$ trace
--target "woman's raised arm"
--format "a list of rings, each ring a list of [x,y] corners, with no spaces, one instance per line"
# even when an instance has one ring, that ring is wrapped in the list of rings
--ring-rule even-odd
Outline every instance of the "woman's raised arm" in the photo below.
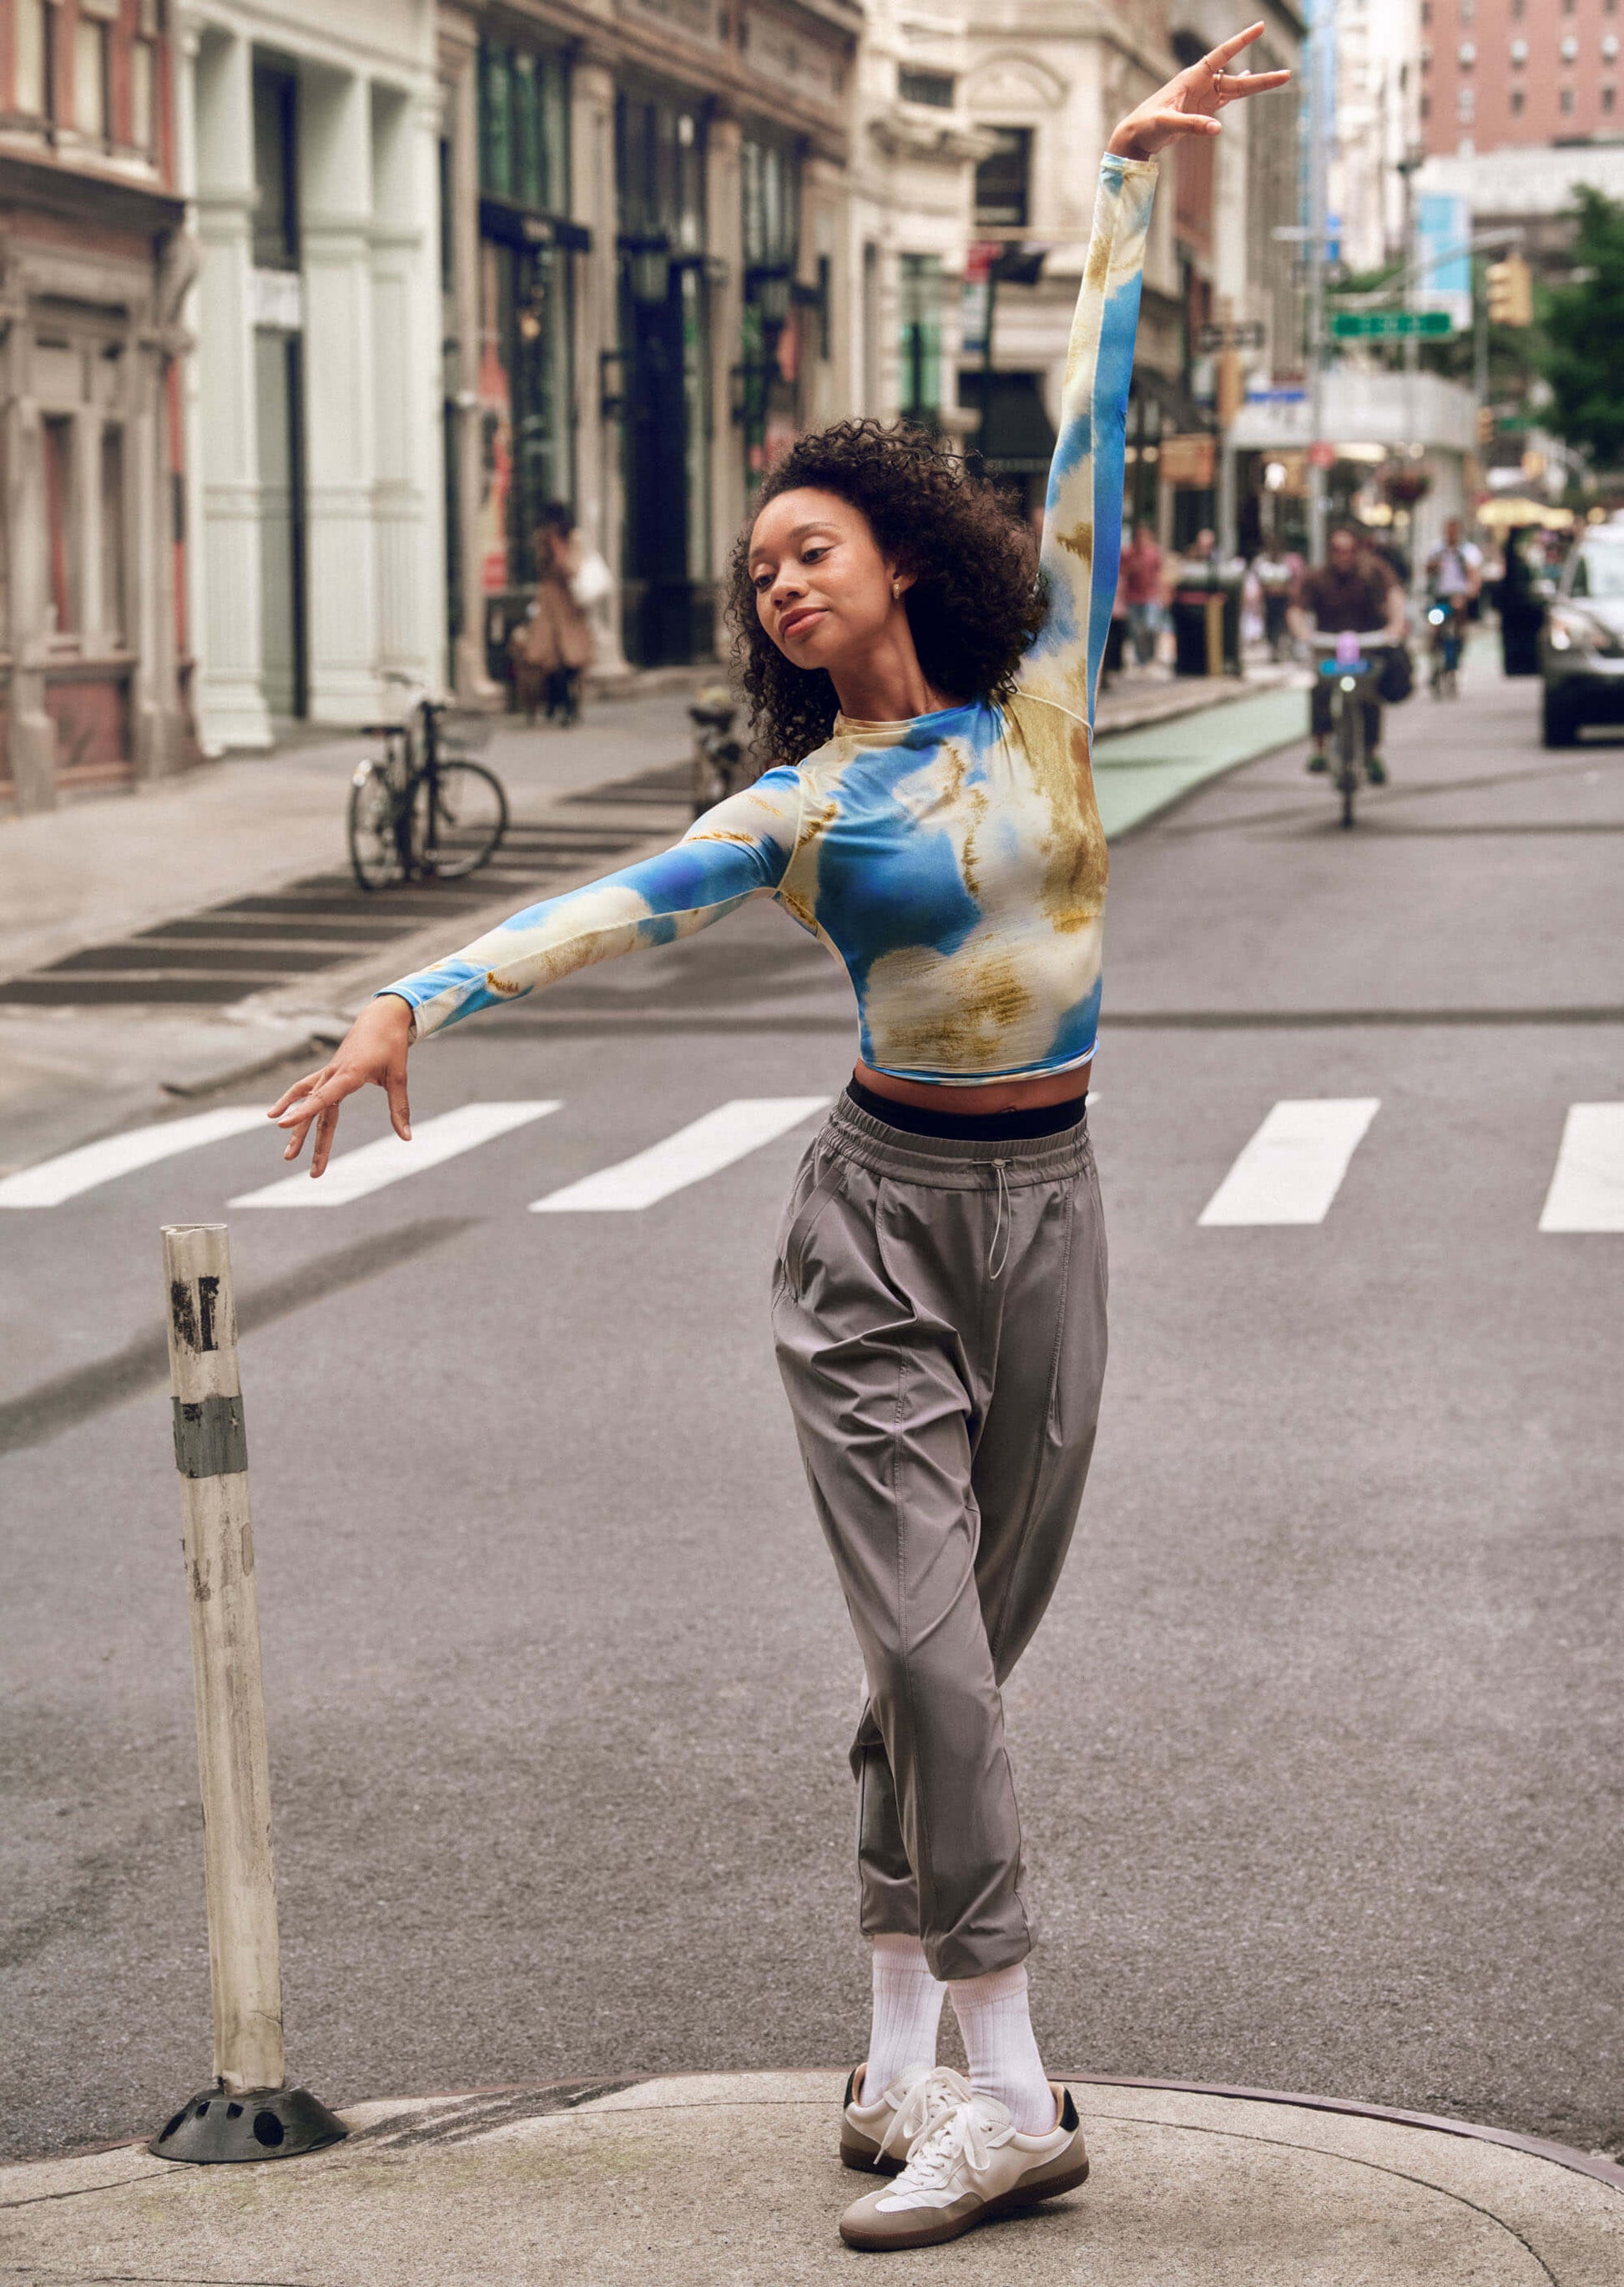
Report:
[[[1069,344],[1056,447],[1050,474],[1041,555],[1048,591],[1048,618],[1022,665],[1021,687],[1093,722],[1095,695],[1116,585],[1121,542],[1126,418],[1145,248],[1156,180],[1155,154],[1179,136],[1218,134],[1218,113],[1235,99],[1286,84],[1291,75],[1282,69],[1251,75],[1227,67],[1265,31],[1261,21],[1225,41],[1161,88],[1117,124],[1103,157],[1090,246]]]

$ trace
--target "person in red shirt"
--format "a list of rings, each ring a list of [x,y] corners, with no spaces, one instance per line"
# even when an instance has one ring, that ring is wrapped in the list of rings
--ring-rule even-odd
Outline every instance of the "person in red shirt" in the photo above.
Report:
[[[1154,660],[1157,637],[1163,623],[1163,553],[1149,527],[1142,522],[1134,524],[1131,544],[1123,550],[1120,564],[1121,598],[1126,604],[1129,633],[1136,660],[1142,666]]]

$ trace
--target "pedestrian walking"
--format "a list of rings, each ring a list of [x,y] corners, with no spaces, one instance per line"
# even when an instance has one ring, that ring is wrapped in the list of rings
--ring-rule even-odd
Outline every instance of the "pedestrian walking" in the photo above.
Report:
[[[1255,24],[1179,74],[1119,124],[1106,152],[1068,368],[1036,591],[1027,536],[992,490],[932,437],[855,420],[800,439],[773,466],[732,562],[736,659],[765,774],[699,819],[676,848],[593,885],[542,902],[374,999],[332,1060],[278,1100],[291,1159],[313,1133],[312,1175],[326,1167],[343,1098],[369,1082],[386,1088],[397,1133],[408,1137],[407,1048],[432,1032],[614,954],[694,933],[757,896],[771,896],[845,963],[858,1001],[860,1052],[851,1082],[802,1162],[780,1230],[772,1296],[776,1346],[812,1495],[859,1641],[869,1693],[850,1754],[858,1788],[860,1927],[872,1939],[872,2036],[848,2084],[839,2147],[849,2166],[895,2175],[849,2207],[840,2228],[850,2245],[895,2250],[953,2238],[993,2213],[1073,2188],[1089,2167],[1072,2097],[1046,2077],[1029,2014],[1027,1958],[1034,1941],[999,1689],[1044,1615],[1066,1556],[1093,1446],[1106,1354],[1106,1246],[1084,1106],[1100,1003],[1106,851],[1090,773],[1092,703],[1117,580],[1126,403],[1157,151],[1181,135],[1215,136],[1222,107],[1289,76],[1229,68],[1265,28]],[[937,2021],[949,1995],[965,2041],[968,2078],[935,2065]]]
[[[533,541],[538,578],[537,591],[526,618],[516,630],[512,640],[517,696],[529,722],[534,722],[538,708],[544,705],[548,719],[567,726],[579,720],[579,680],[595,655],[593,631],[574,591],[582,571],[583,557],[573,518],[566,504],[555,500],[544,506]]]
[[[1127,607],[1129,635],[1137,663],[1143,667],[1154,662],[1164,611],[1163,552],[1147,524],[1135,523],[1129,545],[1122,551],[1121,592]]]

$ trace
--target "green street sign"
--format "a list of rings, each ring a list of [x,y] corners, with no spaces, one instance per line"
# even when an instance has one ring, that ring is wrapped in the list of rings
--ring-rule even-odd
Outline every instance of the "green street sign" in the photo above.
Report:
[[[1330,332],[1335,338],[1391,339],[1409,336],[1446,337],[1454,332],[1454,322],[1447,311],[1381,310],[1336,311],[1331,315]]]

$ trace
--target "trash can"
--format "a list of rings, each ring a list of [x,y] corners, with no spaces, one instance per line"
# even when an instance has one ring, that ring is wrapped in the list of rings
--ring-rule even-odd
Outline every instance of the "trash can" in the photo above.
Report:
[[[1191,566],[1178,581],[1172,597],[1171,615],[1175,643],[1175,673],[1180,676],[1241,675],[1241,621],[1245,566],[1238,561],[1231,565]]]

